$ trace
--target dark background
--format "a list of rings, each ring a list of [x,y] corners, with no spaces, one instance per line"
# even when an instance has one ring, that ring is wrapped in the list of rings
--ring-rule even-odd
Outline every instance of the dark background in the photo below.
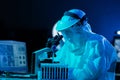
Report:
[[[114,34],[116,30],[120,29],[120,0],[1,0],[0,3],[0,40],[13,40],[22,41],[26,42],[27,47],[28,59],[28,64],[30,67],[31,60],[31,56],[33,51],[40,49],[44,47],[48,37],[51,37],[52,32],[52,28],[56,21],[60,19],[60,18],[63,14],[64,11],[75,8],[81,9],[85,11],[86,12],[89,19],[89,23],[91,24],[92,28],[93,31],[104,36],[110,41],[112,41]]]

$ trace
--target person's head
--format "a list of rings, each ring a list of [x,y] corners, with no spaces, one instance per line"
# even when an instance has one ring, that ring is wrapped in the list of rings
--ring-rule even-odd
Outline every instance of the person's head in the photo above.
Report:
[[[65,12],[61,19],[56,23],[56,30],[61,32],[64,38],[68,39],[70,38],[74,38],[74,36],[77,36],[78,33],[80,35],[81,34],[82,36],[83,32],[87,32],[85,31],[90,32],[91,30],[90,26],[87,22],[86,13],[84,11],[77,9],[72,9],[70,10]]]

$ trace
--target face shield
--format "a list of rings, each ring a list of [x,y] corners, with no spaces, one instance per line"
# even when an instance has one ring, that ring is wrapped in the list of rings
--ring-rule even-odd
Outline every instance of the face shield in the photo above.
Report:
[[[84,21],[83,20],[86,14],[84,14],[86,13],[81,10],[77,9],[72,9],[68,11],[65,11],[65,12],[61,19],[57,22],[56,26],[56,30],[59,31],[66,29],[70,27],[78,22]]]
[[[70,38],[74,38],[74,35],[75,37],[78,33],[82,32],[83,29],[82,28],[80,24],[78,26],[78,23],[81,23],[81,25],[83,20],[84,22],[85,12],[81,11],[83,10],[76,9],[72,9],[70,10],[65,12],[63,16],[56,24],[56,30],[61,32],[63,36],[65,39],[66,41],[66,39],[69,40]]]
[[[61,33],[63,36],[65,41],[69,39],[70,35],[71,37],[74,31],[73,29],[72,31],[72,26],[81,20],[77,19],[75,19],[69,16],[63,16],[61,20],[59,20],[56,24],[56,30],[60,32],[61,32]]]

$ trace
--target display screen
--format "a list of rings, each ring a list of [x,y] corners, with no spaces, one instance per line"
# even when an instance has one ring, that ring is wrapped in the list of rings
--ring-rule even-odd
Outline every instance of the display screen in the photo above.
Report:
[[[0,41],[0,71],[12,72],[19,73],[27,73],[28,69],[26,51],[26,46],[25,42],[11,41]]]

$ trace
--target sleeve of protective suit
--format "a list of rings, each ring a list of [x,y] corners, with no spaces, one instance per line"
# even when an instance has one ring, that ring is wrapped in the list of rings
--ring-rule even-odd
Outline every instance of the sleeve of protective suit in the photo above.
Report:
[[[87,42],[84,55],[81,57],[84,58],[80,61],[84,62],[84,66],[83,67],[78,69],[74,69],[73,74],[75,79],[78,80],[114,80],[115,78],[115,74],[116,58],[116,52],[112,45],[104,38],[101,38],[103,39],[97,41],[93,40],[94,41],[89,41]],[[79,64],[81,64],[80,62]]]
[[[102,43],[102,40],[101,42],[95,41],[88,41],[85,48],[85,52],[84,55],[82,55],[81,59],[82,63],[79,63],[79,65],[84,64],[82,67],[80,66],[79,66],[80,68],[77,68],[73,70],[73,74],[75,79],[78,80],[96,80],[96,79],[98,76],[99,75],[106,72],[105,69],[106,71],[106,58],[104,46]]]
[[[107,79],[108,80],[115,80],[115,71],[117,60],[117,53],[115,49],[109,41],[105,39],[104,42],[105,47],[106,51],[105,50],[106,56],[106,61],[107,75],[105,76]]]

